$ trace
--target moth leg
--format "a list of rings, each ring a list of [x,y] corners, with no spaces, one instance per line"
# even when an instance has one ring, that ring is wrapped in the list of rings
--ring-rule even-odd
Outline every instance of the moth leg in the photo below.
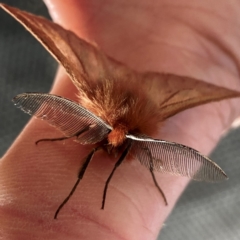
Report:
[[[86,170],[88,166],[96,151],[97,151],[102,147],[96,147],[88,154],[85,161],[81,167],[79,172],[78,174],[78,178],[72,189],[69,194],[64,200],[58,208],[55,213],[54,218],[55,219],[57,219],[57,217],[60,211],[63,207],[68,201],[75,191],[80,181],[83,177]]]
[[[131,140],[130,142],[125,149],[120,157],[117,162],[116,162],[114,167],[105,184],[103,195],[102,204],[101,209],[104,209],[106,197],[108,186],[111,179],[115,171],[121,164],[127,155],[129,151],[132,144],[131,145]]]
[[[148,153],[150,161],[150,165],[149,169],[153,179],[153,181],[158,190],[162,196],[166,206],[168,205],[168,203],[165,195],[163,191],[158,184],[156,180],[156,179],[153,168],[153,158],[151,152],[148,148],[144,148],[144,151],[145,149]]]
[[[63,137],[48,139],[41,139],[35,142],[36,146],[39,142],[46,141],[59,141],[71,138],[76,136],[77,137],[83,133],[84,132],[88,130],[89,130],[90,125],[88,126],[83,129],[82,129],[76,133],[72,135],[67,137]]]
[[[150,172],[151,174],[155,185],[159,191],[163,198],[166,206],[168,205],[168,203],[166,197],[164,193],[158,184],[155,177],[153,170],[150,168]]]

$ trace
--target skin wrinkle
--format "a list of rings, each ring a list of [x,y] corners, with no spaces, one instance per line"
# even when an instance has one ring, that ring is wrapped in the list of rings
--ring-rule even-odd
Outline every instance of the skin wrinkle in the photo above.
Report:
[[[200,36],[195,40],[197,40],[202,49],[206,54],[205,59],[212,62],[213,63],[217,66],[222,67],[222,62],[219,62],[219,61],[214,55],[212,51],[211,52],[209,46],[206,46],[206,37],[202,38],[203,34],[200,32],[194,31]],[[233,67],[235,68],[228,69],[229,72],[235,76],[238,77],[239,73],[239,71],[237,67]],[[231,60],[231,66],[233,61],[234,62],[231,57],[231,56],[232,55],[228,56],[228,52],[226,51],[228,61],[229,60]],[[211,39],[208,39],[210,44],[213,44],[213,46],[216,46],[215,42],[210,40]],[[222,50],[221,48],[219,45],[219,49]],[[235,66],[234,64],[233,66]]]
[[[229,112],[229,113],[227,117],[229,119],[226,121],[231,123],[234,122],[230,119],[237,119],[235,118],[239,117],[237,113],[237,110],[235,108],[231,108],[231,106],[230,101],[226,102],[226,103],[229,107],[227,108],[232,110],[230,111]],[[229,127],[226,123],[224,131]]]
[[[141,171],[143,171],[145,170],[144,176],[146,176],[148,180],[146,181],[143,180],[141,186],[142,186],[146,189],[146,193],[147,191],[151,197],[153,197],[152,192],[152,190],[155,191],[154,194],[155,199],[160,202],[158,203],[160,204],[164,204],[163,200],[162,195],[160,195],[158,190],[154,184],[153,180],[150,173],[150,170],[145,167],[141,164]],[[158,174],[161,174],[161,172],[158,172],[154,171],[156,177],[156,179]],[[140,176],[140,179],[143,179],[143,175],[142,173]],[[139,173],[139,168],[136,168],[136,172],[138,170]],[[164,193],[164,189],[162,189],[163,191]],[[159,184],[158,180],[157,181]]]
[[[173,9],[177,9],[179,12],[179,9],[189,9],[199,11],[199,10],[205,13],[210,15],[211,16],[215,15],[214,16],[220,19],[224,19],[222,20],[224,21],[229,19],[222,17],[224,16],[213,11],[206,9],[202,7],[195,7],[191,5],[187,5],[185,4],[184,6],[179,4],[173,4],[176,2],[171,2],[172,5],[169,4],[155,3],[155,7],[154,9],[150,9],[152,8],[152,3],[144,1],[139,1],[137,5],[136,4],[136,3],[131,4],[131,2],[127,1],[121,1],[121,4],[116,4],[116,8],[123,7],[121,8],[127,9],[125,8],[130,9],[130,8],[135,11],[135,10],[139,9],[143,10],[142,9],[149,11],[151,11],[151,15],[153,10],[155,10],[157,15],[158,13],[159,15],[159,9],[169,9],[167,8]],[[108,5],[108,0],[105,0],[106,5]],[[87,5],[91,7],[93,6],[90,4],[86,4],[85,6]],[[236,22],[231,22],[231,24],[234,23]],[[103,5],[105,4],[100,4]]]
[[[154,184],[152,177],[150,180],[152,181],[152,185],[148,186],[150,185],[146,184],[150,182],[147,182],[144,184],[143,185],[145,189],[147,189],[146,193],[147,192],[149,192],[149,196],[151,196],[151,198],[155,198],[158,203],[159,201],[159,207],[160,209],[162,204],[164,207],[168,207],[165,204],[163,196],[161,195],[159,191]],[[164,194],[165,194],[165,192],[161,185],[161,181],[160,183],[157,178],[157,182],[159,185]],[[155,172],[155,177],[158,178],[158,174],[162,174],[160,173],[155,171],[154,174]],[[165,195],[168,202],[168,205],[171,204],[169,201],[168,197],[169,196]],[[152,194],[152,191],[154,191],[154,194]],[[149,173],[150,175],[150,170]]]
[[[108,188],[108,194],[110,190],[111,191],[110,187],[111,188],[115,189],[115,191],[119,193],[121,194],[119,195],[121,195],[129,200],[135,208],[139,214],[140,217],[144,223],[145,223],[143,216],[139,213],[141,212],[139,208],[138,206],[137,208],[137,204],[133,201],[132,200],[125,192],[126,191],[122,190],[116,186],[116,187],[112,184],[110,183],[109,187]],[[101,180],[105,185],[106,180],[103,176],[98,174],[98,172],[93,172],[94,175],[100,179],[101,179]],[[121,178],[125,181],[128,181],[126,182],[130,183],[129,180],[126,175],[123,175]],[[107,197],[108,199],[108,195],[107,193]],[[113,180],[112,178],[111,182]],[[107,202],[107,199],[106,200]]]
[[[141,174],[144,169],[143,170],[144,166],[139,162],[138,164],[141,166],[137,167],[133,166],[131,167],[134,172],[137,173],[138,177],[138,180],[141,179],[141,183],[140,185],[144,187],[146,190],[147,193],[148,191],[149,195],[151,191],[150,190],[148,183],[148,181],[144,181],[143,178],[143,174]],[[148,171],[148,170],[145,166],[145,170]]]
[[[24,218],[22,219],[29,219],[32,221],[25,221],[31,224],[30,225],[28,224],[30,227],[32,222],[34,226],[34,223],[36,219],[31,219],[30,214],[29,216],[29,211],[23,211],[20,209],[19,211],[17,208],[13,209],[12,210],[11,206],[6,206],[5,204],[4,208],[4,211],[1,211],[1,213],[5,213],[8,216],[14,216],[14,218],[15,220],[19,218],[20,220],[23,216]],[[20,230],[21,228],[19,227],[22,227],[23,223],[23,221],[22,220],[16,228],[16,224],[11,225],[11,228],[13,228],[13,226],[17,229],[18,226]],[[9,221],[7,217],[5,217],[5,221],[3,222],[5,222]],[[44,229],[45,227],[40,224],[41,228],[39,229]]]
[[[65,228],[61,226],[56,225],[58,224],[53,225],[49,225],[48,222],[43,222],[42,220],[40,225],[39,223],[40,228],[38,228],[39,231],[42,230],[46,231],[47,230],[51,229],[51,232],[54,233],[58,231],[61,229],[61,233],[67,234],[68,238],[69,236],[70,231],[66,229],[67,230],[63,231]],[[78,214],[78,216],[80,215],[81,218],[93,223],[94,223],[102,228],[106,230],[108,230],[108,232],[113,233],[117,236],[120,238],[118,239],[124,239],[122,240],[126,239],[122,237],[115,232],[111,229],[108,228],[96,221],[93,221],[93,219],[86,217],[86,215]],[[20,211],[17,211],[17,208],[15,212],[20,212],[19,216],[24,217],[29,217],[29,213],[26,212],[25,215],[27,216],[24,216],[24,212]],[[75,237],[79,237],[79,234],[77,233],[74,235],[73,236],[74,230],[73,232],[71,231],[72,236]],[[12,215],[13,211],[12,212],[11,208],[7,209],[5,207],[5,210],[9,210],[10,215]],[[16,227],[13,229],[20,230],[22,229],[22,225],[20,225],[17,229]],[[34,223],[35,218],[30,221],[28,222],[32,223],[32,222]],[[73,212],[76,213],[76,211]],[[26,231],[27,233],[27,230]]]
[[[139,35],[136,37],[139,39],[135,45],[130,49],[129,54],[132,54],[130,55],[134,56],[136,51],[140,51],[138,50],[141,49],[146,45],[146,42],[149,42],[149,44],[153,44],[154,42],[150,40],[152,32],[153,31],[151,31],[147,29],[143,29],[145,30],[139,31]],[[145,57],[146,62],[150,61],[149,60],[149,59]],[[140,27],[142,26],[137,26]],[[141,35],[140,33],[141,32]]]
[[[111,233],[117,234],[115,235],[119,237],[119,239],[126,239],[124,238],[115,231],[114,230],[109,228],[103,224],[102,225],[102,220],[101,222],[93,220],[95,219],[87,216],[91,216],[87,214],[81,214],[79,210],[78,208],[78,210],[73,207],[70,206],[70,210],[73,214],[74,215],[79,217],[79,216],[83,219],[84,219],[89,222],[91,222],[104,229]],[[52,227],[52,226],[56,226],[54,225],[51,225],[51,227],[54,231],[54,232],[58,231],[58,228],[61,229],[65,229],[60,226],[60,227],[57,225],[55,225],[58,227]],[[41,199],[46,202],[46,205],[51,205],[52,202],[51,199],[48,201],[47,202],[45,198]],[[46,227],[43,227],[46,226],[48,226],[48,224],[47,222],[42,228],[42,230],[46,230]],[[29,222],[34,222],[35,219],[30,219],[31,221]],[[42,226],[41,223],[40,226]],[[27,215],[26,218],[27,220]],[[69,232],[68,233],[69,235]]]
[[[211,60],[209,61],[211,61],[217,66],[221,68],[222,68],[222,64],[220,64],[220,63],[212,53],[209,49],[210,48],[206,46],[206,42],[204,38],[202,42],[201,40],[203,39],[198,39],[199,44],[206,54],[207,55],[206,59],[210,58]],[[230,69],[232,70],[228,69],[228,70],[231,74],[236,75],[236,71],[234,67],[234,70]],[[238,76],[238,73],[237,74]]]
[[[231,102],[232,101],[227,101],[221,104],[227,105],[223,107],[225,108],[223,109],[228,109],[228,112],[229,112],[227,116],[224,118],[227,119],[223,122],[223,126],[222,124],[224,130],[228,128],[229,126],[229,124],[227,123],[232,122],[229,120],[234,119],[234,116],[237,116],[237,111],[236,113],[235,109],[231,109]],[[223,114],[220,109],[219,111],[219,117],[220,115],[223,119]],[[229,110],[230,108],[231,110],[230,112]],[[220,108],[220,107],[219,105],[219,110]]]
[[[112,234],[115,234],[113,235],[119,238],[117,239],[124,240],[128,240],[128,238],[125,238],[118,232],[104,224],[103,224],[102,220],[101,222],[97,221],[96,222],[93,218],[87,217],[86,213],[85,215],[80,214],[79,210],[78,209],[74,209],[76,210],[72,211],[75,216],[77,216],[78,219],[79,217],[79,216],[84,219],[90,222],[96,224],[94,225],[100,226],[101,229],[106,230],[108,230],[106,231]],[[79,219],[78,220],[79,222]]]
[[[159,44],[167,46],[173,48],[181,50],[183,52],[187,52],[195,56],[197,55],[197,56],[205,61],[209,61],[209,59],[205,58],[207,57],[201,54],[197,51],[195,51],[192,49],[188,48],[188,46],[183,46],[179,45],[179,46],[175,44],[170,42],[166,42],[165,40],[159,40],[155,39],[157,40],[153,40],[149,43],[151,44],[155,44],[157,45]],[[220,66],[219,63],[218,65]]]
[[[175,10],[179,11],[179,9],[183,9],[187,11],[189,10],[190,11],[194,10],[197,13],[201,12],[206,14],[207,15],[211,17],[214,17],[221,21],[225,23],[228,22],[230,23],[228,24],[232,26],[236,25],[236,30],[238,30],[240,26],[240,25],[236,24],[236,22],[230,21],[229,18],[224,17],[223,15],[219,14],[216,12],[206,8],[200,7],[195,7],[190,5],[188,6],[180,6],[182,5],[177,6],[173,6],[166,4],[165,4],[161,6],[162,10],[164,8],[177,9]]]
[[[142,220],[143,224],[142,226],[145,226],[146,230],[147,229],[154,235],[150,228],[146,227],[148,225],[145,219],[142,215],[140,210],[136,203],[132,201],[132,200],[127,194],[126,195],[124,190],[123,192],[120,188],[113,186],[115,185],[109,185],[108,192],[114,190],[124,197],[128,199],[137,211],[139,215],[141,220]],[[149,194],[153,191],[150,190],[154,188],[155,189],[157,194],[154,194],[155,198],[160,201],[161,201],[161,195],[159,196],[158,192],[155,186],[151,186],[151,188],[149,186],[150,182],[152,179],[148,180],[150,181],[143,181],[143,183],[142,185],[146,190]],[[99,176],[97,172],[93,172],[94,175],[96,176],[100,179],[105,183],[105,181],[102,176],[102,175]],[[129,182],[127,183],[131,183],[126,175],[123,175],[122,178],[123,180]],[[132,170],[139,173],[139,168],[135,167],[132,167]],[[143,175],[141,173],[140,178],[141,180]],[[149,170],[144,168],[145,170],[147,171]],[[141,164],[140,167],[143,167]],[[112,190],[110,189],[111,187],[112,189]],[[150,174],[149,176],[151,176]],[[161,205],[161,202],[160,203]]]
[[[86,14],[83,16],[87,16],[84,18],[84,22],[86,26],[88,26],[90,22],[91,24],[89,25],[96,25],[94,24],[100,20],[98,19],[102,17],[100,16],[105,14],[105,9],[107,5],[108,7],[107,1],[109,0],[106,0],[104,4],[104,1],[101,1],[101,4],[99,4],[96,2],[90,4],[89,5],[87,1],[83,2],[82,3],[81,7],[83,8],[81,9],[87,9],[87,12],[89,8],[90,10],[98,8],[98,12],[97,10],[94,11],[98,14],[91,14],[90,17]],[[86,30],[89,31],[89,29]]]
[[[216,104],[216,106],[214,109],[213,107],[214,113],[212,111],[213,116],[215,114],[219,117],[217,118],[220,123],[219,123],[222,127],[224,129],[228,126],[227,122],[228,123],[227,118],[225,118],[223,112],[221,110],[221,106],[222,108],[221,104]],[[224,105],[223,102],[222,104]],[[226,102],[228,102],[227,100]],[[216,139],[215,140],[216,142]]]
[[[150,174],[149,169],[148,169],[141,164],[139,161],[140,166],[138,167],[132,167],[132,168],[139,176],[138,180],[140,179],[144,181],[140,182],[142,183],[141,186],[145,188],[147,193],[149,193],[149,197],[152,192],[152,191],[150,190],[154,188],[155,192],[154,197],[155,195],[155,200],[156,198],[158,202],[159,200],[159,208],[161,204],[165,204],[164,203],[160,201],[163,201],[163,199],[161,195],[159,194],[158,190],[154,184]],[[143,174],[140,174],[140,171],[144,171],[145,169],[144,176],[147,176],[148,181],[147,181],[143,180],[143,175]],[[155,170],[155,175],[157,179],[158,177],[158,175],[163,173],[159,172],[156,172]],[[149,176],[148,177],[147,174],[147,172],[149,172]],[[163,191],[164,193],[164,189],[162,189]],[[158,179],[157,182],[159,183]]]
[[[137,52],[145,46],[146,46],[147,39],[150,39],[150,37],[152,33],[153,32],[148,29],[150,28],[143,28],[143,27],[139,22],[139,25],[137,24],[136,28],[141,29],[139,28],[143,29],[140,31],[139,29],[139,32],[137,36],[136,37],[138,40],[135,45],[131,47],[128,51],[128,56],[131,58],[135,56],[136,52]],[[116,45],[121,44],[121,40],[120,38],[118,42],[116,42]],[[148,62],[149,60],[145,55],[145,61]],[[149,44],[153,44],[151,43],[153,42],[149,41]],[[126,40],[129,41],[133,41],[130,39]]]
[[[214,38],[215,37],[210,37],[210,32],[207,39],[206,37],[206,39],[215,46],[218,46],[218,49],[224,53],[228,58],[229,59],[230,59],[235,63],[234,66],[236,66],[237,76],[238,78],[240,75],[240,60],[239,62],[237,55],[236,57],[236,53],[235,55],[233,50],[232,52],[227,46],[224,45],[227,45],[219,41],[216,42]],[[228,70],[229,72],[229,69]]]
[[[212,63],[213,62],[216,63],[217,66],[221,66],[223,65],[219,63],[213,55],[211,58]],[[141,50],[141,44],[136,44],[134,48],[131,49],[131,50],[133,53],[138,49],[140,48]],[[207,57],[202,57],[206,59],[210,56],[209,55],[210,51],[207,50],[210,49],[204,46],[206,45],[201,44],[207,51],[204,52],[208,52]],[[200,54],[195,51],[192,51],[192,53],[196,55],[201,56]],[[200,32],[195,32],[202,37],[204,35]],[[230,59],[234,58],[234,56],[233,55],[229,55]],[[186,50],[190,52],[191,52],[191,50],[182,48],[182,50]],[[149,36],[148,39],[149,37],[149,40],[151,35],[146,34],[146,36]],[[226,50],[226,54],[231,54],[231,52],[227,52]],[[199,41],[199,38],[195,38],[201,43],[203,42]],[[151,45],[153,42],[153,41],[149,41]],[[239,70],[237,67],[237,71],[239,75]],[[194,29],[191,25],[191,29],[194,30]],[[184,27],[186,25],[185,21],[184,23]],[[145,41],[141,41],[142,43]],[[163,42],[164,44],[164,41],[160,41]],[[141,36],[140,39],[142,39]],[[168,44],[166,43],[165,43],[166,45]],[[171,46],[171,44],[168,45]],[[173,43],[172,46],[174,46]],[[181,47],[178,48],[181,49]],[[236,57],[235,60],[236,62]],[[206,39],[205,37],[204,39]],[[145,38],[146,40],[146,37]],[[157,44],[157,41],[156,42]],[[213,43],[214,45],[214,42]]]
[[[132,199],[124,192],[126,191],[119,189],[121,188],[116,187],[112,184],[110,183],[109,187],[108,188],[108,194],[111,190],[112,192],[111,188],[113,189],[121,195],[127,199],[128,199],[137,211],[139,215],[142,220],[142,223],[143,221],[145,225],[147,223],[145,222],[143,216],[139,213],[141,212],[139,208],[136,203],[132,201]],[[104,177],[104,176],[98,174],[100,173],[96,172],[94,172],[94,171],[90,173],[93,175],[103,182],[104,185],[106,181],[106,179]],[[122,177],[126,182],[126,179],[128,183],[130,183],[126,175],[123,175]],[[107,193],[107,197],[108,199],[108,195]],[[134,167],[133,169],[135,169]]]
[[[171,121],[171,125],[172,125],[174,129],[177,129],[177,133],[178,132],[184,136],[189,136],[186,138],[191,139],[191,143],[193,143],[190,145],[196,146],[197,146],[197,145],[199,141],[198,137],[195,135],[194,135],[188,131],[189,130],[185,128],[180,121]],[[168,121],[167,119],[166,121]]]
[[[99,16],[103,11],[100,9],[102,8],[104,4],[102,0],[101,2],[96,1],[95,3],[94,1],[95,5],[93,8],[97,10],[94,11],[98,13],[96,14],[97,15],[93,14],[89,16],[86,16],[84,20],[84,25],[86,26],[86,30],[85,28],[84,31],[88,31],[87,26],[90,25],[95,24],[96,21],[97,23],[97,17],[99,17]],[[89,5],[91,9],[91,4],[88,4],[88,0],[87,2],[86,0],[82,6],[84,8]],[[99,5],[98,6],[98,7],[95,6]]]
[[[218,118],[217,118],[221,125],[223,129],[227,129],[229,125],[228,123],[231,122],[230,119],[234,119],[234,116],[237,116],[237,113],[235,109],[232,109],[231,105],[232,107],[231,101],[235,101],[234,100],[230,100],[228,101],[220,102],[219,104],[215,104],[215,108],[212,109],[216,111],[214,111],[217,116],[218,114]],[[228,110],[229,113],[226,115],[225,116],[221,110],[223,108]],[[213,114],[212,110],[211,113],[209,110],[209,113]],[[230,110],[231,108],[231,111]]]
[[[144,42],[146,38],[146,36],[148,36],[149,35],[145,33],[147,32],[151,32],[150,31],[149,27],[143,27],[143,23],[141,22],[135,21],[134,24],[135,24],[137,29],[141,28],[143,30],[139,31],[138,29],[139,33],[135,38],[139,39],[138,40],[135,45],[133,46],[134,48],[130,48],[128,53],[133,52],[133,54],[134,56],[136,51],[137,50],[142,46],[144,45],[142,44],[137,44],[140,42],[139,40],[143,39],[142,42]],[[131,15],[126,15],[124,21],[126,21],[126,16],[128,16],[128,18],[131,18]],[[122,39],[118,39],[119,43],[123,42],[122,41]],[[104,10],[99,12],[104,12],[105,10],[105,8],[103,7],[101,8]],[[133,39],[128,39],[128,41],[130,41]],[[118,44],[116,40],[116,45]],[[127,36],[128,35],[124,36],[126,38]],[[146,12],[146,11],[147,10],[143,11]],[[122,14],[121,17],[123,17]],[[119,22],[120,24],[122,23],[120,22]],[[130,23],[133,24],[133,22]],[[135,7],[134,10],[135,12]],[[118,4],[117,6],[119,6]],[[133,49],[137,49],[135,50]],[[112,12],[111,13],[112,15]],[[152,16],[152,13],[151,14]],[[94,23],[93,24],[94,26]]]
[[[209,140],[213,143],[217,142],[220,140],[216,137],[212,137],[214,136],[207,131],[205,135],[208,139]]]
[[[171,47],[172,44],[173,48],[172,46],[173,49],[169,48],[172,50],[175,48],[176,49],[182,51],[182,53],[186,55],[186,53],[188,53],[194,57],[199,57],[196,59],[200,59],[203,60],[205,64],[206,64],[208,61],[210,65],[210,63],[209,59],[204,56],[200,54],[198,54],[198,52],[193,51],[190,49],[185,48],[183,47],[177,46],[173,44],[168,43],[164,41],[158,41],[163,45]],[[222,65],[215,61],[216,64],[214,65],[217,67],[222,68]],[[232,72],[229,71],[230,74],[234,74],[234,76],[236,75],[235,72],[232,71]],[[151,61],[150,57],[149,59],[145,58],[146,60],[150,62]],[[152,69],[148,69],[146,70],[150,70]]]
[[[140,9],[142,10],[143,8],[146,9],[150,8],[152,4],[148,4],[147,2],[143,1],[139,1],[139,3],[137,6],[136,3],[130,4],[132,3],[126,0],[124,0],[120,2],[122,3],[120,4],[116,4],[116,8],[120,8],[118,7],[121,6],[121,8],[126,9],[132,9],[130,10]],[[106,0],[106,2],[108,1],[110,0]]]
[[[107,191],[111,191],[110,188],[114,189],[114,190],[124,197],[129,200],[129,201],[132,205],[137,211],[140,217],[140,220],[141,218],[143,222],[145,223],[147,222],[143,221],[144,219],[142,215],[141,216],[141,212],[139,208],[138,206],[137,208],[137,204],[127,195],[129,194],[124,193],[126,192],[120,189],[120,188],[114,186],[114,185],[110,185],[112,186],[109,186],[109,190]]]
[[[127,9],[127,10],[132,12],[133,11],[135,12],[144,9],[144,13],[146,11],[150,11],[152,15],[152,9],[150,9],[152,6],[152,4],[146,4],[146,2],[144,1],[138,1],[138,2],[137,6],[136,3],[130,4],[132,3],[126,0],[124,2],[124,0],[119,4],[120,3],[115,4],[115,6],[110,9],[111,14],[113,12],[112,9],[117,9],[121,8],[123,9]],[[108,5],[109,0],[105,0],[106,3],[104,7],[103,6],[104,10],[106,5],[108,7],[109,3]],[[116,2],[110,2],[114,4],[114,3]],[[92,7],[92,6],[93,5],[89,6]],[[121,16],[123,15],[118,15]],[[103,3],[102,5],[104,5]]]
[[[212,44],[212,46],[218,47],[218,49],[224,54],[219,54],[222,55],[227,56],[227,58],[232,60],[233,64],[234,67],[235,65],[237,72],[239,78],[240,74],[240,61],[239,61],[237,56],[238,55],[234,54],[234,51],[229,50],[230,46],[225,46],[229,44],[225,44],[227,43],[219,40],[222,38],[215,39],[217,38],[212,34],[212,29],[211,31],[207,31],[206,27],[203,33],[198,27],[197,29],[195,25],[194,27],[189,21],[184,21],[186,20],[182,18],[178,19],[177,17],[177,20],[182,22],[184,25],[189,27],[192,31],[196,33],[200,36],[202,37],[203,36],[205,41],[209,40],[208,41]],[[215,62],[216,62],[216,57],[212,57],[211,60]],[[203,42],[200,42],[200,38],[196,38],[199,43],[202,43],[201,45],[203,45]],[[211,49],[210,47],[204,46],[204,49]],[[229,72],[229,67],[228,70]]]
[[[152,238],[156,238],[156,234],[153,233],[153,231],[144,225],[141,226],[146,230],[147,230],[147,231],[151,236],[152,234]]]
[[[213,115],[213,119],[216,114],[219,117],[217,118],[219,123],[222,127],[222,128],[226,128],[228,125],[228,123],[221,110],[223,108],[221,104],[212,103],[214,104],[214,108],[213,106],[210,110],[210,106],[205,106],[207,107],[203,109],[203,115],[210,116],[208,115]],[[213,138],[213,136],[208,132],[210,131],[206,131],[205,135],[208,136],[208,140],[209,139],[213,142],[217,142],[217,138]],[[229,101],[224,101],[227,102]]]

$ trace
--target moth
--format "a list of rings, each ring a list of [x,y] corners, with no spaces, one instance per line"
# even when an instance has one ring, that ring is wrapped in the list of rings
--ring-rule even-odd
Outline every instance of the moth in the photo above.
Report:
[[[168,201],[156,180],[154,172],[165,172],[179,176],[185,176],[195,180],[216,181],[227,179],[226,174],[216,163],[192,148],[173,142],[151,138],[159,124],[176,114],[186,109],[209,102],[240,96],[239,92],[214,85],[188,77],[169,74],[150,72],[138,72],[107,56],[98,48],[80,38],[72,32],[48,20],[6,5],[1,3],[0,7],[10,14],[26,28],[53,56],[65,69],[68,75],[78,90],[78,102],[55,95],[44,93],[25,93],[17,95],[12,101],[25,112],[43,120],[59,130],[64,136],[52,139],[41,139],[36,142],[46,141],[60,141],[66,139],[73,138],[81,144],[93,144],[93,149],[85,158],[78,175],[76,183],[67,197],[58,208],[54,217],[56,219],[60,210],[68,201],[76,189],[95,153],[102,148],[109,154],[114,153],[119,156],[105,184],[102,201],[102,209],[104,209],[108,186],[116,170],[126,158],[136,159],[149,170],[155,185],[162,196],[166,206]]]

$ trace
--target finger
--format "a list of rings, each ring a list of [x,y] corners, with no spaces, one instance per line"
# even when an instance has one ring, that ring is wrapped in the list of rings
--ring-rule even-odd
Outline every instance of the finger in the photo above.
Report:
[[[100,195],[99,186],[95,183],[92,189],[90,184],[83,185],[84,192],[90,189],[95,193],[91,198],[85,196],[85,201],[80,193],[76,195],[76,199],[71,206],[70,213],[63,215],[65,219],[73,216],[77,216],[77,223],[71,226],[67,225],[73,234],[84,234],[79,232],[77,227],[79,223],[86,224],[86,218],[91,222],[90,227],[85,229],[89,233],[93,226],[99,234],[107,234],[106,228],[103,232],[102,228],[114,227],[114,234],[120,234],[120,228],[124,230],[124,235],[130,234],[134,235],[142,224],[148,228],[150,218],[152,224],[150,232],[157,233],[159,224],[164,220],[186,183],[186,179],[182,180],[178,178],[166,177],[158,177],[159,181],[163,189],[169,189],[164,192],[171,200],[171,205],[168,209],[159,207],[159,199],[153,189],[149,190],[146,179],[148,179],[148,173],[144,170],[130,168],[126,163],[119,171],[119,175],[115,180],[115,187],[112,191],[113,202],[110,202],[110,211],[102,218],[101,212],[93,213]],[[32,160],[27,163],[32,169],[36,153],[40,156],[36,160],[44,164],[37,165],[41,171],[46,173],[42,179],[40,176],[41,183],[36,184],[36,177],[40,174],[30,174],[27,172],[20,172],[20,176],[24,179],[23,183],[32,182],[35,187],[27,185],[26,192],[29,188],[33,192],[37,189],[38,198],[41,193],[41,186],[48,186],[49,182],[49,176],[54,176],[54,183],[50,189],[46,187],[47,191],[57,193],[57,198],[54,204],[60,199],[59,194],[62,190],[69,188],[69,182],[64,181],[56,182],[55,181],[59,175],[59,170],[64,169],[64,166],[68,165],[71,159],[78,159],[84,149],[76,145],[66,148],[60,144],[52,150],[52,146],[45,146],[44,153],[25,151],[31,148],[31,143],[26,139],[31,139],[38,134],[42,136],[44,130],[50,132],[50,128],[46,127],[33,121],[26,129],[14,146],[14,150],[10,150],[8,156],[12,159],[4,175],[11,173],[11,176],[19,174],[18,172],[10,172],[14,162],[14,158],[20,150],[24,159],[19,162],[26,166],[26,159]],[[198,120],[189,113],[187,115],[183,114],[174,121],[171,126],[175,126],[171,132],[172,135],[166,132],[165,137],[175,139],[190,145],[207,145],[204,137],[197,143],[193,143],[193,139],[184,137],[181,131],[182,127],[177,126],[178,122],[180,126],[187,118],[192,129],[191,131],[196,133],[196,129]],[[112,166],[109,167],[109,160],[102,156],[98,157],[99,162],[92,166],[92,171],[93,175],[97,175],[103,185],[104,181],[103,176],[106,176]],[[60,73],[58,77],[59,81],[56,84],[53,90],[57,93],[63,94],[71,94],[67,87],[72,85],[65,79],[65,76]],[[34,217],[38,216],[36,209],[30,204],[32,208],[28,209],[33,213]],[[41,205],[41,199],[35,198],[31,201],[38,204],[38,209]],[[212,121],[209,117],[203,127],[208,126]],[[74,162],[74,169],[77,169],[79,162]],[[50,155],[51,161],[45,156],[47,151]],[[145,236],[142,231],[138,231],[138,235]],[[63,171],[61,178],[66,175],[66,171]],[[197,136],[203,136],[199,129],[199,135],[197,131]],[[122,214],[122,208],[126,209],[125,214]],[[132,224],[126,221],[126,215]],[[89,176],[89,181],[92,182],[92,176]],[[96,228],[93,222],[100,225]],[[62,163],[56,167],[54,163]],[[54,170],[50,173],[50,165]],[[31,199],[31,195],[23,200]],[[220,127],[215,130],[218,134]],[[191,123],[197,120],[195,125]],[[133,184],[133,187],[129,186],[129,183]],[[211,143],[212,147],[216,143]],[[68,156],[68,160],[66,162],[66,156]],[[146,195],[146,191],[151,193]],[[200,113],[205,112],[201,109]],[[68,153],[72,150],[73,154]],[[43,196],[47,195],[45,191]],[[133,201],[139,199],[136,203]],[[25,142],[24,146],[21,142]],[[11,182],[8,178],[4,178]],[[147,197],[149,194],[151,198]],[[103,235],[105,237],[110,235]],[[61,155],[56,153],[62,153]]]

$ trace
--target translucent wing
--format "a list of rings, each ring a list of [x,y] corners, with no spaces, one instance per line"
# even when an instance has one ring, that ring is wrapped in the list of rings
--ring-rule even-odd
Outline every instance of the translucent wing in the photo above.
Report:
[[[54,95],[42,93],[24,93],[16,96],[13,100],[16,106],[20,108],[25,112],[36,117],[46,121],[51,125],[55,127],[64,133],[64,135],[69,137],[77,135],[81,131],[85,129],[83,133],[79,135],[77,139],[80,143],[85,144],[93,144],[98,142],[102,140],[107,137],[108,133],[111,131],[111,127],[104,122],[99,118],[89,111],[78,104],[70,100]]]
[[[215,163],[208,158],[202,155],[197,151],[189,147],[179,144],[173,142],[169,142],[161,140],[157,140],[149,138],[141,137],[141,138],[130,135],[127,135],[127,138],[134,139],[133,144],[131,150],[131,154],[141,162],[145,166],[149,169],[152,161],[153,170],[170,173],[176,175],[189,177],[195,180],[212,181],[220,181],[228,178],[227,177],[223,170]]]

